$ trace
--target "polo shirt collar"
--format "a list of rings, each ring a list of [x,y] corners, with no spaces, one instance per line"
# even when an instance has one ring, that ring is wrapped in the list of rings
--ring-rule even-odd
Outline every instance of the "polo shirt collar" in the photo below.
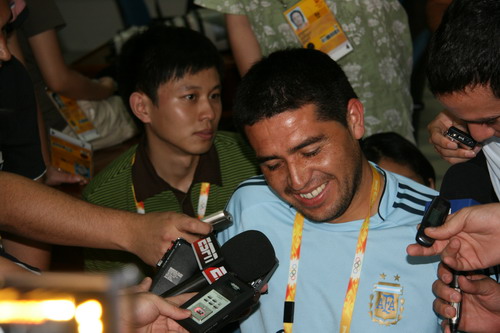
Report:
[[[166,191],[182,192],[174,188],[160,177],[156,172],[147,154],[146,148],[147,144],[147,140],[143,138],[137,147],[134,165],[132,167],[132,180],[137,201],[141,202],[159,193]],[[196,183],[207,182],[222,186],[222,179],[220,169],[219,160],[215,145],[212,145],[210,149],[207,153],[201,155],[196,169],[191,187]]]

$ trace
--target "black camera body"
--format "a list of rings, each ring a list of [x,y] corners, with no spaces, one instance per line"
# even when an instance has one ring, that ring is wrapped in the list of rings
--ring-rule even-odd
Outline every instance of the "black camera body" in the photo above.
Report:
[[[437,227],[443,224],[450,211],[450,202],[441,196],[436,196],[432,201],[425,213],[416,235],[416,239],[417,243],[425,247],[431,247],[435,240],[425,234],[424,231],[427,227]]]
[[[477,142],[468,134],[464,132],[453,126],[451,126],[445,133],[445,135],[451,139],[453,141],[455,141],[464,146],[470,149],[474,148],[477,144]]]

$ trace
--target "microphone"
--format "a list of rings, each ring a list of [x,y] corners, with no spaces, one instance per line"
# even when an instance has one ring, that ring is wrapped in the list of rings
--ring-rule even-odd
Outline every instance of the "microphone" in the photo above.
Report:
[[[190,332],[197,333],[217,332],[231,322],[238,319],[256,303],[259,298],[261,286],[268,282],[278,265],[278,261],[275,256],[274,249],[266,236],[259,231],[249,230],[237,235],[224,244],[221,249],[228,272],[210,284],[204,279],[206,287],[201,289],[198,293],[180,307],[190,310],[193,315],[189,318],[176,321]]]
[[[274,249],[268,238],[262,232],[255,230],[248,230],[235,236],[222,245],[220,250],[222,261],[215,265],[210,266],[195,274],[180,284],[161,294],[162,297],[168,297],[190,292],[197,292],[217,280],[228,272],[234,274],[238,279],[256,289],[258,289],[267,282],[278,265]]]
[[[190,244],[186,240],[179,238],[173,242],[162,258],[157,264],[157,271],[153,279],[150,291],[156,295],[160,295],[186,280],[200,270],[219,264],[221,260],[219,251],[220,247],[214,235],[211,233],[208,237],[197,240]],[[216,231],[226,227],[232,223],[232,217],[227,211],[223,210],[205,217],[202,221],[211,224]]]
[[[214,235],[210,234],[208,237],[197,240],[191,244],[185,240],[180,238],[174,241],[161,260],[157,264],[158,270],[153,279],[150,291],[156,295],[160,295],[180,284],[198,272],[212,265],[220,264],[221,260],[220,247]]]

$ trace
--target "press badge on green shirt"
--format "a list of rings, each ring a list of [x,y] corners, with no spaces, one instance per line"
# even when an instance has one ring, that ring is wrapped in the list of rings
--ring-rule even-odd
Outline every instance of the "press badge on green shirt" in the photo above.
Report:
[[[331,10],[328,7],[324,0],[301,0],[283,13],[287,21],[302,44],[304,48],[318,49],[329,55],[332,59],[337,60],[351,52],[353,48]]]

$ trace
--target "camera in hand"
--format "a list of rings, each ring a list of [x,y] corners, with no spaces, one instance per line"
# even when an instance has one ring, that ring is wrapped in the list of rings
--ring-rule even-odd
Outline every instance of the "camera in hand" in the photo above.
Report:
[[[468,133],[464,132],[457,128],[453,126],[451,126],[445,133],[445,135],[451,139],[453,141],[457,142],[463,146],[470,149],[474,148],[477,144],[477,143]]]

